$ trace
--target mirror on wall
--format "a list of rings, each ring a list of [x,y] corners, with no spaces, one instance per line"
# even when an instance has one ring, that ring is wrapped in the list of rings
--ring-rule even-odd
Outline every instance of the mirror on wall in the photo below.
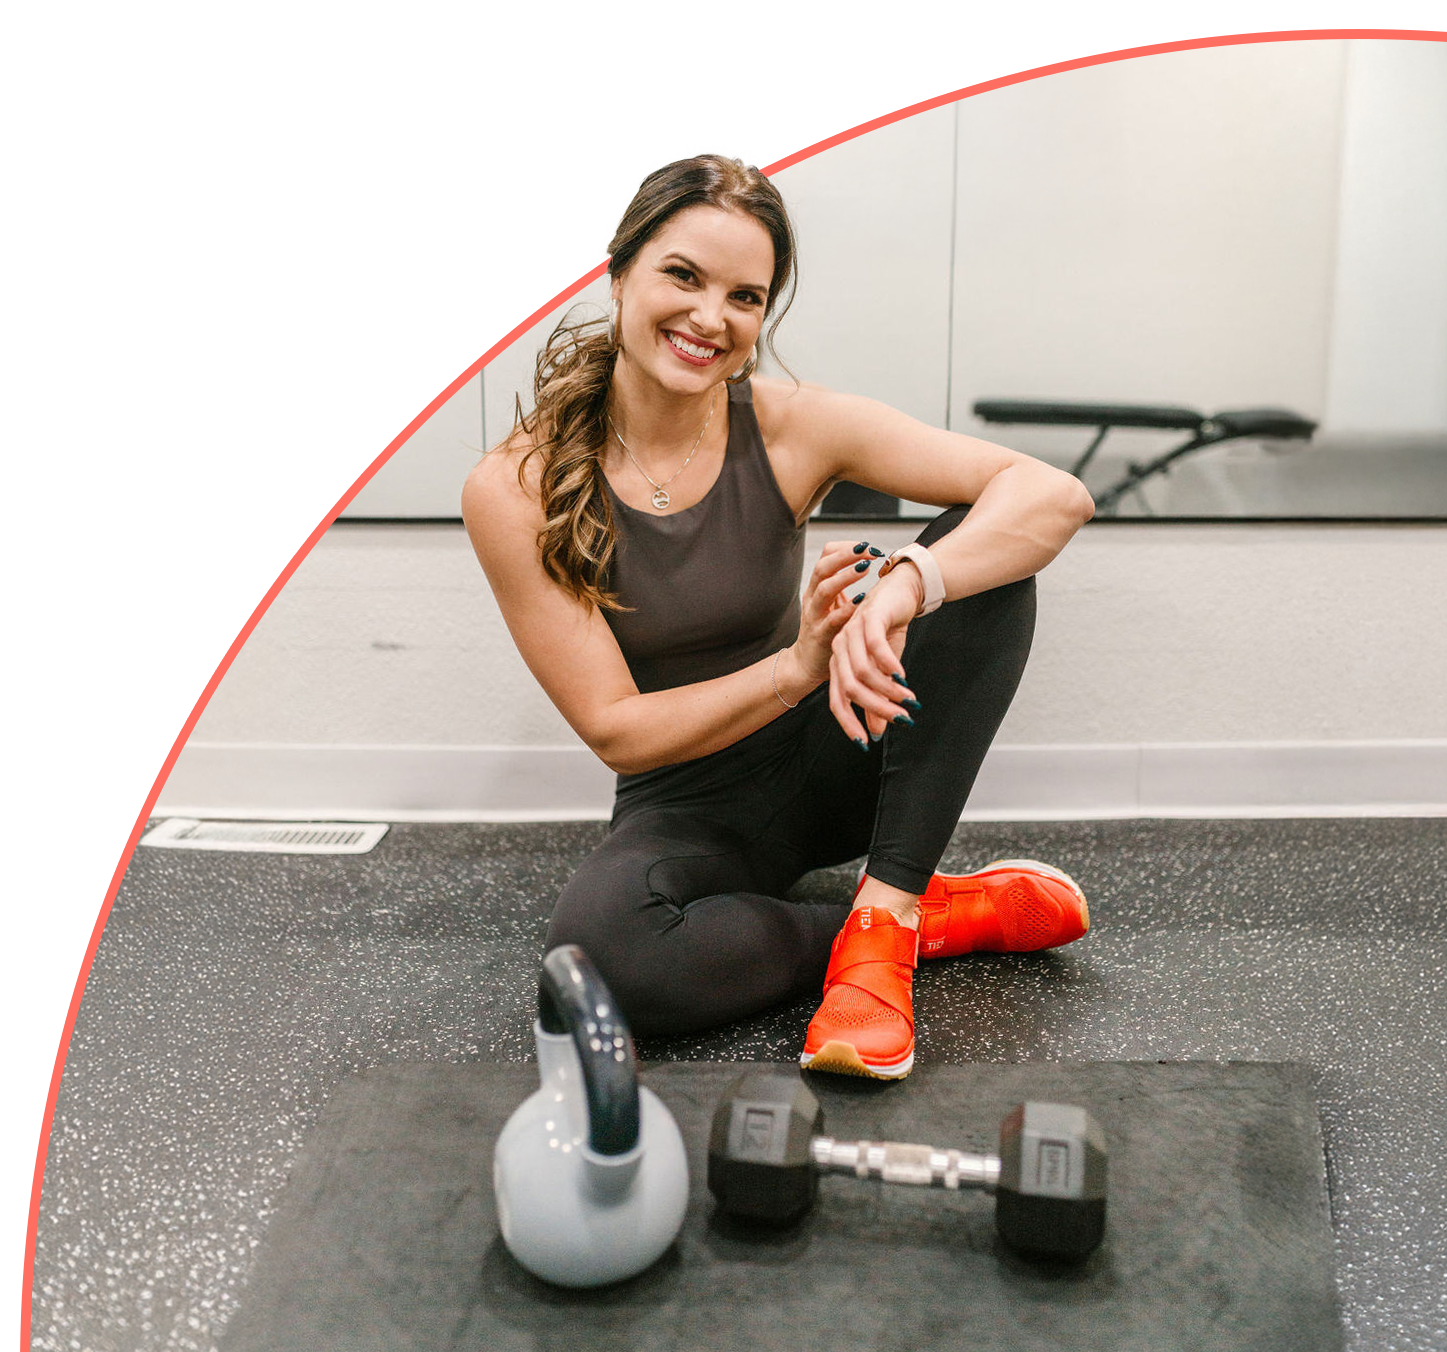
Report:
[[[1447,519],[1447,43],[1386,39],[1248,43],[1136,58],[1026,81],[902,120],[807,159],[775,176],[795,221],[800,261],[799,292],[777,335],[786,375],[880,399],[932,424],[1007,445],[1078,473],[1098,500],[1098,519]],[[348,518],[457,518],[461,480],[482,451],[508,434],[517,395],[528,398],[534,355],[555,314],[498,356],[428,421],[354,500]],[[921,516],[936,510],[840,484],[820,508],[826,516]],[[601,315],[605,278],[572,301]],[[634,185],[619,184],[620,213]]]

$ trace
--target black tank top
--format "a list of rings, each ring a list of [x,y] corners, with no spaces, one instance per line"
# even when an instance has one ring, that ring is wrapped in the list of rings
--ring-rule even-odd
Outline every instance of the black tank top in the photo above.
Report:
[[[629,507],[608,487],[618,543],[607,584],[630,612],[603,611],[641,693],[671,688],[733,673],[794,642],[798,634],[805,528],[797,525],[773,473],[756,419],[749,382],[728,386],[730,425],[723,464],[716,482],[698,503],[677,513],[662,515]]]

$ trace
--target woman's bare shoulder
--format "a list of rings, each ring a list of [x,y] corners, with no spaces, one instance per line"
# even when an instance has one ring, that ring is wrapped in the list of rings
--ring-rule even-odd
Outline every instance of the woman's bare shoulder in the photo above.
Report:
[[[766,440],[770,440],[770,434],[791,436],[791,439],[817,425],[819,419],[836,413],[849,404],[850,398],[819,384],[776,377],[754,377],[751,382],[755,412]]]
[[[496,502],[499,497],[537,502],[541,456],[530,454],[535,448],[535,439],[532,434],[518,429],[485,453],[469,473],[464,485],[463,496],[464,514],[469,503]]]
[[[755,408],[764,442],[804,466],[804,477],[822,481],[838,476],[839,446],[863,415],[882,406],[860,396],[842,393],[818,384],[769,377],[754,382]]]
[[[754,375],[749,382],[756,410],[762,413],[777,414],[787,414],[800,405],[807,405],[812,401],[831,393],[826,387],[810,382],[805,382],[783,377]]]
[[[477,485],[488,493],[502,491],[510,482],[514,491],[522,491],[523,486],[537,496],[538,473],[541,469],[540,456],[532,455],[536,440],[526,431],[517,428],[486,452],[467,475],[467,486]]]

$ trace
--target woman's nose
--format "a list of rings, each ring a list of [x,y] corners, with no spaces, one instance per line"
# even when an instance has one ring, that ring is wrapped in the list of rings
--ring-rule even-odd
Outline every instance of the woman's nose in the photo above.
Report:
[[[696,296],[691,318],[698,331],[700,337],[716,337],[723,332],[724,295],[705,291]]]

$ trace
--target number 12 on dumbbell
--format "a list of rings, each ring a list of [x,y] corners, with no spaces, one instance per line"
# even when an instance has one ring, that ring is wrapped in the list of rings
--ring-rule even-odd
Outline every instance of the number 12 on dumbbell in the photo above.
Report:
[[[893,1142],[843,1141],[824,1135],[822,1107],[797,1074],[755,1070],[738,1079],[715,1111],[710,1137],[708,1184],[723,1211],[737,1217],[786,1225],[799,1219],[814,1205],[820,1173],[838,1173],[890,1183],[951,1189],[976,1188],[996,1195],[996,1227],[1004,1243],[1021,1252],[1065,1260],[1081,1260],[1099,1245],[1105,1227],[1107,1155],[1103,1131],[1086,1110],[1070,1105],[1030,1102],[1019,1105],[1004,1119],[999,1155]]]

